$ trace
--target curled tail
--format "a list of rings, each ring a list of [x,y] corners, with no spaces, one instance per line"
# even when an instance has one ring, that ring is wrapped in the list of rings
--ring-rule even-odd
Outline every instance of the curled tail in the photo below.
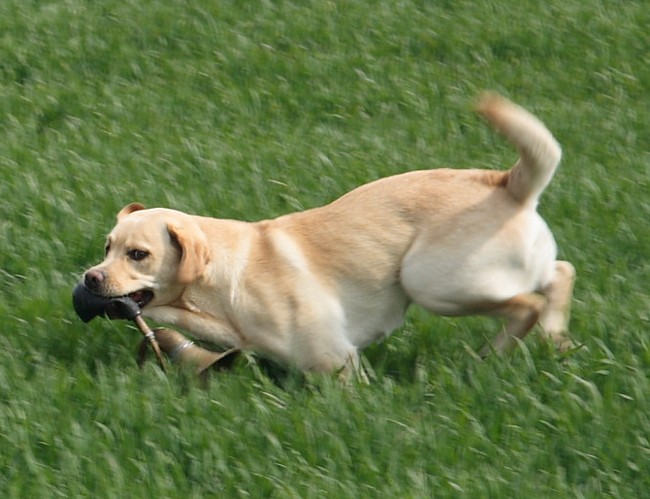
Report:
[[[536,204],[539,197],[550,181],[561,158],[561,148],[551,133],[539,119],[521,107],[496,94],[489,93],[482,96],[477,107],[477,111],[488,119],[498,131],[517,147],[520,156],[517,162],[510,171],[507,186],[508,191],[523,204]]]

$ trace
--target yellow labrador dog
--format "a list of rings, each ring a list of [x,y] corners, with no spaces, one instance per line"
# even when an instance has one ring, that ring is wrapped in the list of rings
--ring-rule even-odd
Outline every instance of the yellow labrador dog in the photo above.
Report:
[[[108,297],[128,295],[142,307],[144,316],[188,330],[199,339],[227,347],[246,349],[305,370],[354,372],[359,362],[359,351],[399,327],[411,302],[437,314],[448,316],[487,315],[505,319],[504,329],[480,353],[502,352],[540,323],[545,335],[563,349],[570,343],[567,334],[574,270],[570,263],[556,260],[556,245],[549,229],[536,210],[537,200],[551,179],[561,158],[561,149],[547,128],[529,112],[499,96],[487,93],[479,102],[478,111],[518,148],[520,158],[510,171],[438,169],[405,173],[365,184],[326,206],[253,223],[196,216],[164,208],[145,209],[141,204],[129,204],[117,214],[118,223],[107,238],[105,261],[85,272],[84,283],[94,293]]]

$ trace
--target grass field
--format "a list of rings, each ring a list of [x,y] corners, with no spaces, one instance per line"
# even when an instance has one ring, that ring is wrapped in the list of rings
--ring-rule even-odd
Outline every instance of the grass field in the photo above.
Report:
[[[650,294],[650,36],[650,11],[644,1],[584,0],[519,1],[335,1],[3,0],[0,4],[0,489],[1,497],[402,497],[644,497],[650,489]],[[540,115],[563,145],[564,161],[539,207],[557,237],[561,257],[572,261],[578,272],[571,328],[580,349],[564,358],[531,335],[512,356],[480,362],[471,354],[499,325],[488,319],[442,319],[412,308],[404,327],[365,354],[377,377],[371,385],[345,388],[327,376],[306,382],[293,372],[275,378],[250,356],[201,391],[182,371],[165,376],[151,363],[140,371],[133,355],[141,335],[126,323],[99,320],[83,325],[72,312],[70,291],[84,268],[101,259],[104,238],[119,208],[131,201],[227,218],[256,220],[326,203],[361,183],[394,173],[437,166],[507,168],[517,154],[472,114],[473,100],[482,89],[498,90]]]

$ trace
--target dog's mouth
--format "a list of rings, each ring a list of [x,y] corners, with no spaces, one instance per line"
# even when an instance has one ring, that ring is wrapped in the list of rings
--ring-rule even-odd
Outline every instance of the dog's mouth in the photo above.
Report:
[[[127,296],[137,303],[140,308],[143,308],[152,301],[154,297],[154,293],[151,290],[145,289],[128,294]]]

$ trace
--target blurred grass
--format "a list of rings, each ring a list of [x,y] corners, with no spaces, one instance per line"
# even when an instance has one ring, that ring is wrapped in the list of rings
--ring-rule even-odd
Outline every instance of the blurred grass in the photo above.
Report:
[[[4,1],[0,3],[0,302],[0,489],[4,496],[183,497],[229,496],[322,497],[522,497],[642,497],[650,484],[645,471],[650,464],[649,346],[649,167],[650,14],[643,1],[443,2],[381,0],[360,2],[90,1]],[[255,365],[242,362],[233,373],[215,378],[207,391],[196,390],[182,372],[163,377],[152,364],[140,372],[133,361],[139,334],[122,323],[80,323],[70,308],[70,290],[82,270],[101,258],[103,239],[120,207],[133,200],[210,215],[255,220],[322,204],[369,180],[407,170],[442,166],[506,168],[516,154],[471,113],[472,98],[483,89],[498,89],[540,115],[563,144],[564,162],[539,207],[556,234],[561,253],[579,269],[571,331],[584,348],[563,361],[532,337],[511,357],[479,363],[470,354],[498,325],[483,319],[443,320],[414,309],[400,332],[366,352],[378,379],[369,387],[345,388],[325,377],[306,384],[292,372],[277,384]]]

